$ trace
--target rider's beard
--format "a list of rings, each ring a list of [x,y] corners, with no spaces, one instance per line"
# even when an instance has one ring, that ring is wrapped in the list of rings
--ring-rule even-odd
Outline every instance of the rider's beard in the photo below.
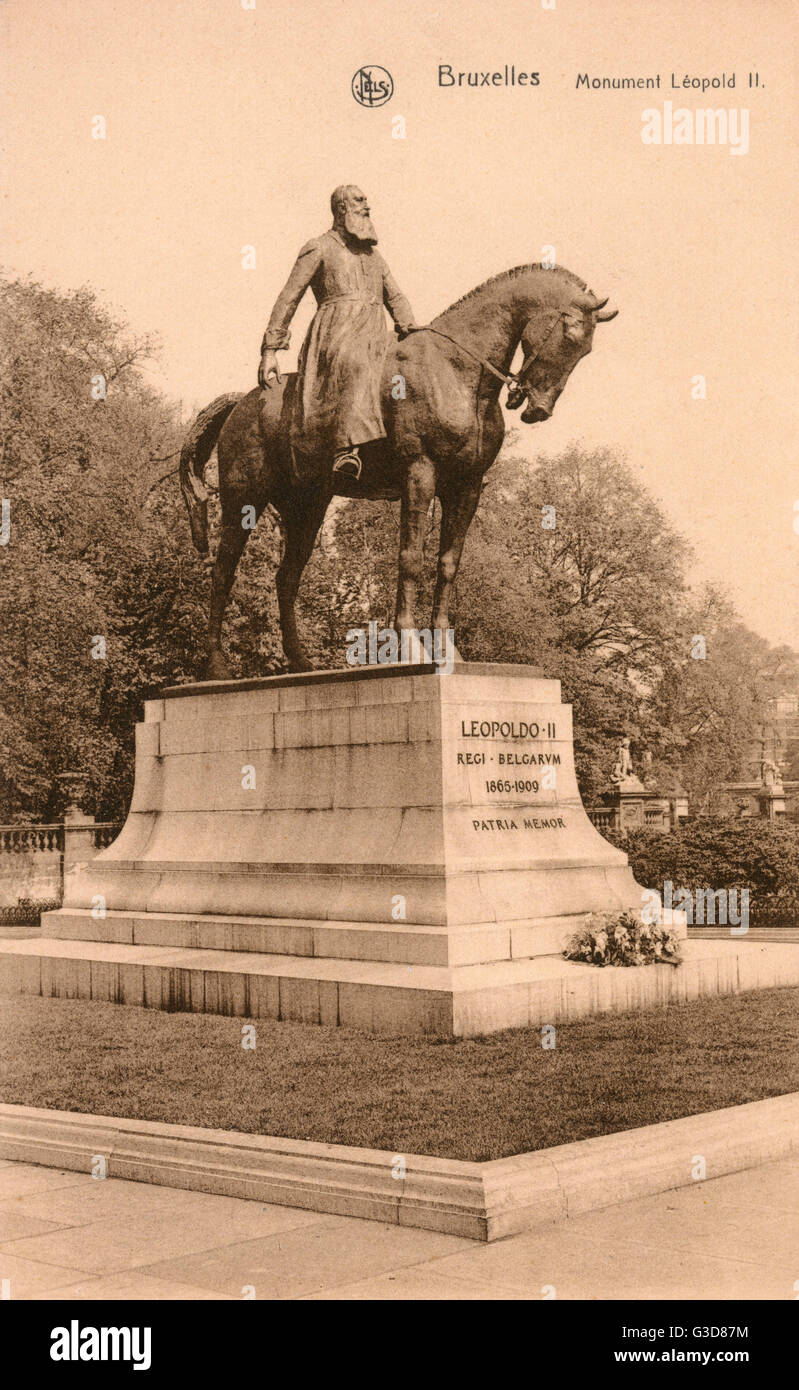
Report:
[[[352,211],[347,211],[344,215],[344,228],[348,235],[366,244],[371,245],[377,244],[377,234],[369,214]]]

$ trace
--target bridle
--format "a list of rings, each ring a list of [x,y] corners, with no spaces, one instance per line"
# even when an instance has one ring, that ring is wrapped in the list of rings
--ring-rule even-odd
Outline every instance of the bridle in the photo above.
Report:
[[[558,323],[565,318],[565,311],[557,310],[548,315],[550,322],[538,343],[525,357],[518,374],[502,372],[487,359],[483,358],[448,334],[429,324],[414,331],[429,331],[449,341],[459,350],[477,362],[488,372],[510,389],[519,389],[530,398],[524,382],[526,374],[543,350]]]

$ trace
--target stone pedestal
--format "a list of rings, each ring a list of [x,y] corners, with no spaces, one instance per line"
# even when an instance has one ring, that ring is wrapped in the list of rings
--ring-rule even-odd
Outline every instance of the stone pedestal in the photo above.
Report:
[[[64,875],[68,876],[71,868],[81,868],[94,856],[97,827],[94,816],[85,813],[75,806],[70,806],[64,814],[63,829],[63,853]]]
[[[660,833],[667,833],[672,827],[669,801],[656,790],[647,788],[637,777],[631,776],[601,795],[602,804],[611,812],[611,825],[614,830],[624,832],[642,829],[654,830]]]
[[[570,707],[561,703],[559,683],[531,668],[459,664],[449,676],[430,666],[396,666],[178,687],[147,703],[137,734],[136,783],[130,814],[118,839],[90,862],[66,874],[64,908],[43,921],[44,937],[19,965],[29,987],[47,992],[121,1000],[157,1007],[311,1020],[382,1031],[468,1034],[527,1024],[534,1015],[543,957],[569,975],[558,953],[589,912],[641,908],[642,897],[624,856],[594,829],[583,807],[575,778]]]
[[[764,786],[758,790],[757,799],[760,816],[768,820],[778,820],[785,817],[786,808],[784,787],[780,784],[774,786]]]
[[[799,782],[787,780],[768,787],[759,781],[751,780],[746,782],[726,783],[721,787],[716,810],[723,815],[744,819],[760,816],[764,819],[778,821],[785,819],[799,820]]]

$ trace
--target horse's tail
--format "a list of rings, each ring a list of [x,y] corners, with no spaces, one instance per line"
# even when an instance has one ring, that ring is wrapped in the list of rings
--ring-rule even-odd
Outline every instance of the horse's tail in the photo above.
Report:
[[[193,542],[200,555],[208,555],[207,504],[209,493],[203,478],[203,470],[216,444],[223,425],[232,411],[242,398],[244,393],[228,393],[217,398],[197,415],[186,437],[181,452],[179,469],[181,490],[186,504]]]

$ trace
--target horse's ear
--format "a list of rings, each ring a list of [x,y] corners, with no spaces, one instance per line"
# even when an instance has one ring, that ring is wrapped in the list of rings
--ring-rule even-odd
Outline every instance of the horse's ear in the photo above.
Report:
[[[594,322],[607,322],[617,316],[618,310],[603,312],[608,302],[608,296],[598,301],[592,292],[578,294],[573,301],[574,306],[579,312],[587,311],[596,316]]]

